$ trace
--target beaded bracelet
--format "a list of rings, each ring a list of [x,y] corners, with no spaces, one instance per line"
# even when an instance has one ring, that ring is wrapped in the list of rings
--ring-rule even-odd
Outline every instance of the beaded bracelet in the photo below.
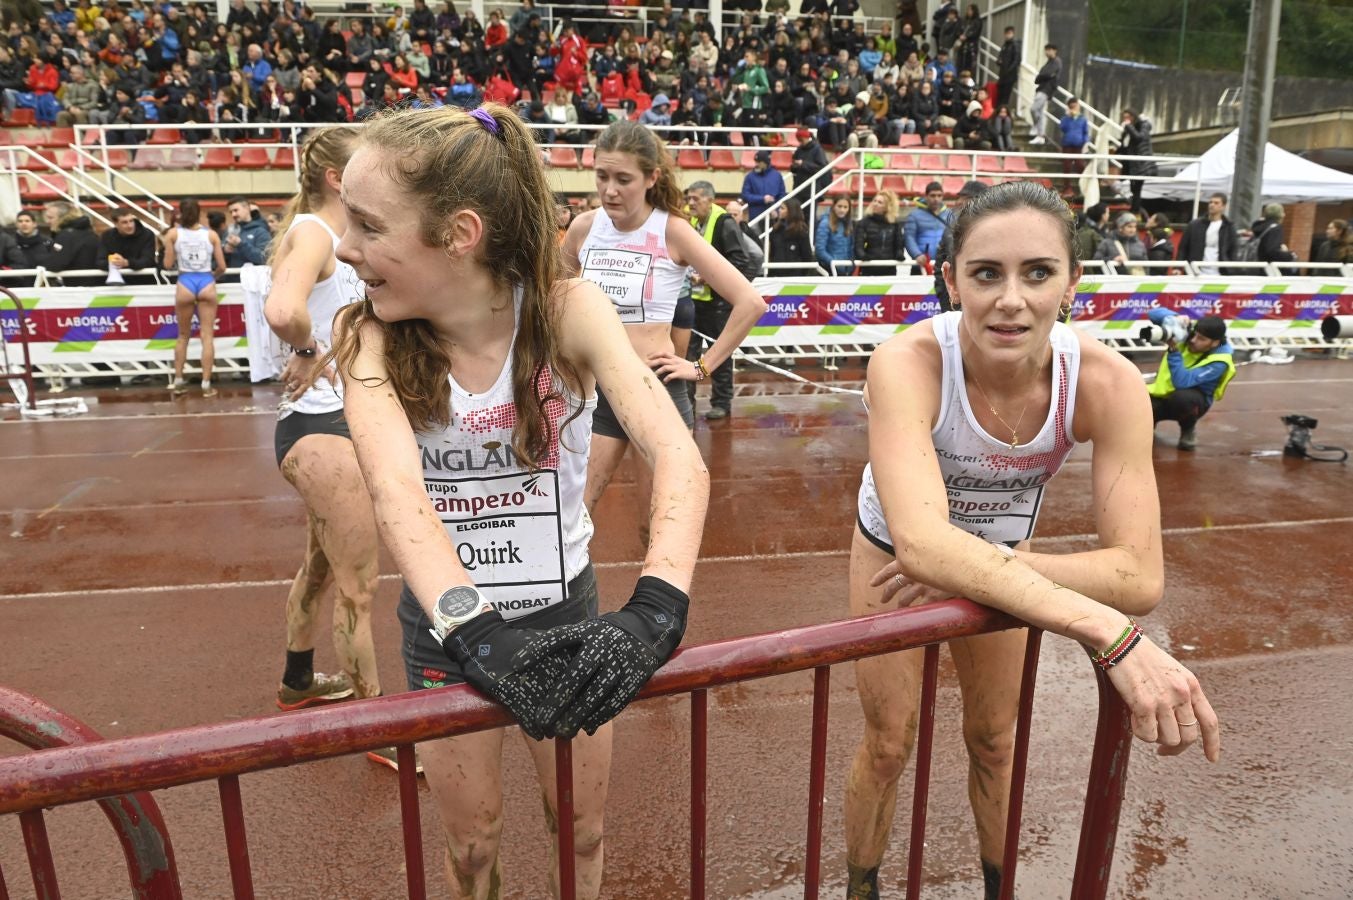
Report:
[[[1141,640],[1144,635],[1135,621],[1129,618],[1129,624],[1114,642],[1107,648],[1093,655],[1093,660],[1095,664],[1106,671],[1122,662]]]

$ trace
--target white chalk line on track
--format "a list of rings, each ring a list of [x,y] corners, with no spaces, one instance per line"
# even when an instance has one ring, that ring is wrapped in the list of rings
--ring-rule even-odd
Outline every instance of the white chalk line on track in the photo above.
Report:
[[[176,585],[165,585],[9,594],[0,594],[0,601],[55,599],[71,597],[94,597],[127,594],[149,594],[282,587],[292,584],[292,579],[257,580]],[[1170,528],[1162,530],[1163,537],[1195,535],[1209,533],[1253,531],[1277,528],[1295,528],[1353,523],[1353,516],[1294,520]],[[732,564],[752,562],[773,562],[846,556],[850,550],[841,549],[701,557],[696,564]],[[1037,544],[1093,542],[1098,536],[1091,533],[1035,537]],[[595,569],[602,570],[634,568],[643,565],[641,560],[593,563]],[[382,581],[396,581],[400,575],[388,573],[378,577]]]

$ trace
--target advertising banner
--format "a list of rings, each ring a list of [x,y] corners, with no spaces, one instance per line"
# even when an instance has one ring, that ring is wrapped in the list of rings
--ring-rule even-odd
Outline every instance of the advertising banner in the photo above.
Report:
[[[1099,276],[1081,281],[1073,303],[1072,323],[1102,339],[1134,337],[1152,307],[1160,306],[1198,318],[1204,315],[1221,315],[1234,331],[1256,337],[1284,335],[1319,335],[1319,322],[1325,315],[1353,315],[1353,282],[1316,278],[1289,278],[1280,280],[1252,277],[1217,279],[1170,277]],[[770,307],[743,345],[756,347],[876,343],[940,311],[929,276],[890,278],[757,279],[756,285]]]
[[[1233,335],[1256,338],[1318,336],[1320,320],[1327,315],[1353,315],[1353,282],[1319,278],[1206,278],[1103,276],[1084,279],[1076,290],[1072,323],[1101,340],[1134,338],[1151,308],[1161,306],[1196,318],[1210,314],[1225,318]],[[102,288],[26,288],[17,290],[28,316],[28,335],[34,364],[39,367],[69,364],[171,360],[177,332],[172,285],[122,286]],[[940,311],[929,277],[890,278],[757,279],[756,285],[770,307],[743,344],[748,347],[820,347],[874,345]],[[238,284],[219,285],[215,346],[218,361],[236,360],[247,364],[249,339],[242,293]],[[0,324],[6,344],[18,342],[18,317],[9,298],[0,296]]]
[[[30,352],[35,366],[124,361],[172,360],[178,330],[172,285],[111,285],[105,288],[13,288],[25,308]],[[247,357],[247,339],[241,295],[237,284],[218,285],[214,346],[218,360]],[[5,342],[12,346],[19,341],[19,317],[12,300],[0,295],[0,324]],[[194,315],[191,336],[198,338],[198,323]]]

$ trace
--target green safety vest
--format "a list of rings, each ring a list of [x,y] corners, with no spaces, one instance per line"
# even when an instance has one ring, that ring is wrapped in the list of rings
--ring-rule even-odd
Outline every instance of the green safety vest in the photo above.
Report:
[[[1231,353],[1215,353],[1197,354],[1185,347],[1181,349],[1184,364],[1186,368],[1193,368],[1215,362],[1224,362],[1227,368],[1214,392],[1213,402],[1221,400],[1230,381],[1236,373],[1236,367]],[[1163,397],[1175,391],[1170,373],[1167,354],[1162,357],[1158,373],[1154,382],[1148,386],[1148,393],[1154,397]]]
[[[719,218],[726,215],[725,211],[715,204],[711,204],[711,212],[701,232],[702,238],[708,243],[713,245],[715,231]],[[709,302],[712,298],[712,292],[706,282],[692,289],[691,296],[693,301]],[[691,223],[693,227],[699,228],[699,222],[693,217]]]

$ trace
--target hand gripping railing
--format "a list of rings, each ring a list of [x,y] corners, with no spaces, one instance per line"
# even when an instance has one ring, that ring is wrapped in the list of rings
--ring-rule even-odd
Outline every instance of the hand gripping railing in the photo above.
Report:
[[[32,868],[55,878],[40,811],[47,807],[96,799],[128,791],[147,791],[211,779],[219,780],[233,892],[236,898],[253,898],[238,775],[397,744],[408,895],[421,900],[426,893],[413,743],[509,724],[506,713],[463,685],[293,713],[48,750],[0,760],[0,814],[19,813],[24,820]],[[691,693],[692,745],[689,897],[703,900],[705,894],[707,689],[750,679],[814,669],[804,897],[817,898],[821,879],[821,834],[826,768],[826,736],[830,666],[855,659],[925,646],[925,656],[907,897],[919,897],[939,643],[950,639],[1023,626],[1017,619],[964,600],[952,600],[925,606],[697,646],[679,652],[646,686],[642,698]],[[1099,671],[1100,709],[1078,855],[1070,895],[1075,900],[1101,900],[1105,897],[1131,737],[1127,709]],[[1003,899],[1012,897],[1034,684],[1041,632],[1031,628],[1025,658],[1004,859]],[[574,898],[571,743],[556,741],[561,898]],[[174,890],[158,890],[141,895],[154,900],[179,896]],[[0,698],[12,705],[20,695],[0,688]]]

